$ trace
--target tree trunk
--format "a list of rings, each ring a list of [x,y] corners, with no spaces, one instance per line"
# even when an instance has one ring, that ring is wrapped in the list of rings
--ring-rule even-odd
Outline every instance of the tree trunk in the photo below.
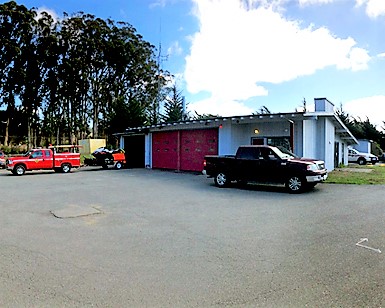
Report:
[[[4,142],[4,146],[8,146],[9,132],[10,116],[8,115],[6,123],[5,131]]]

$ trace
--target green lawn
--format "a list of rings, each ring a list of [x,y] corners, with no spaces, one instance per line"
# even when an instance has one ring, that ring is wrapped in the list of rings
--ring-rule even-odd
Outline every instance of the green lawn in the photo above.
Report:
[[[324,183],[349,184],[356,184],[360,185],[373,184],[385,184],[385,164],[378,164],[374,166],[372,165],[358,166],[360,165],[349,165],[349,167],[337,168],[331,172],[330,171],[327,181]]]

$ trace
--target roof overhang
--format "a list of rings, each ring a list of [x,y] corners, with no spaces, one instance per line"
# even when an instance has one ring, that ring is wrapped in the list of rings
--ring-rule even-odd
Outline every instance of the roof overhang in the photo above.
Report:
[[[270,122],[280,122],[285,121],[293,123],[304,120],[304,113],[298,112],[292,113],[285,113],[263,114],[256,114],[240,116],[222,117],[218,117],[199,120],[192,120],[169,123],[164,123],[153,125],[137,127],[132,127],[128,128],[123,132],[114,134],[115,136],[130,135],[141,134],[145,134],[150,132],[175,130],[186,129],[194,129],[215,127],[219,127],[219,125],[230,122],[234,124],[248,124]]]
[[[341,139],[346,141],[349,144],[359,144],[358,140],[357,140],[346,126],[342,121],[335,113],[327,112],[310,112],[303,115],[309,119],[315,119],[325,117],[329,118],[332,122],[336,128],[335,133],[339,135]]]

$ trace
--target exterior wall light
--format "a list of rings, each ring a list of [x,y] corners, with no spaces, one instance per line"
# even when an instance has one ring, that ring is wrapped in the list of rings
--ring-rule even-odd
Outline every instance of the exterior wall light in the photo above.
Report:
[[[259,134],[259,130],[258,129],[254,129],[254,134]]]

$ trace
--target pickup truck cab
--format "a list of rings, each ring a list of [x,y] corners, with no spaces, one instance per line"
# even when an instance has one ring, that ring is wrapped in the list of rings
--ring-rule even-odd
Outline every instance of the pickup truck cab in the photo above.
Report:
[[[215,185],[219,187],[225,187],[229,185],[231,181],[235,181],[243,183],[251,182],[270,183],[278,183],[285,184],[290,193],[298,193],[303,191],[307,188],[311,188],[326,179],[328,175],[324,162],[320,160],[301,158],[296,157],[288,152],[282,152],[279,148],[271,146],[242,146],[238,148],[236,155],[218,156],[209,155],[205,157],[203,174],[205,174],[209,177],[213,177]]]
[[[379,160],[378,157],[372,154],[368,153],[362,153],[357,150],[353,148],[349,148],[348,151],[348,161],[350,162],[357,163],[360,165],[364,165],[368,163],[376,164]]]
[[[22,156],[9,157],[6,162],[6,166],[7,170],[11,171],[15,175],[24,175],[26,171],[37,170],[54,170],[57,172],[69,173],[72,167],[80,167],[80,153],[69,153],[71,152],[58,153],[57,154],[53,147],[48,149],[35,149],[31,150]]]

